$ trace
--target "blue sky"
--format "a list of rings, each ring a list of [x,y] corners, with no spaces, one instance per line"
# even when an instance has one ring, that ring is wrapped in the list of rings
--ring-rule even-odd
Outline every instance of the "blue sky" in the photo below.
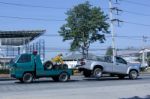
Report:
[[[0,30],[29,30],[42,29],[46,29],[46,31],[45,35],[54,34],[54,35],[58,35],[59,28],[66,22],[62,21],[56,21],[59,20],[63,20],[67,17],[64,12],[67,12],[68,8],[71,8],[78,4],[83,3],[86,1],[88,1],[94,6],[98,6],[102,8],[105,13],[106,14],[110,14],[107,12],[109,12],[107,8],[109,7],[108,2],[108,0],[4,0],[0,0],[0,2],[12,3],[24,4],[31,5],[35,5],[48,6],[53,8],[44,8],[24,7],[17,6],[2,4],[0,3],[0,16],[6,16],[34,18],[38,18],[47,19],[47,21],[33,20],[27,20],[15,19],[0,17]],[[147,5],[150,5],[150,1],[150,0],[121,0],[121,2],[119,2],[119,5],[114,4],[114,6],[118,6],[119,8],[123,10],[123,11],[120,16],[115,16],[115,17],[125,21],[128,22],[138,23],[148,25],[150,25],[150,18],[149,20],[150,14],[150,6],[148,7]],[[123,24],[119,27],[115,27],[115,34],[118,36],[148,36],[150,35],[150,26],[137,25],[133,24],[125,23],[121,23]],[[69,42],[62,42],[62,37],[57,36],[59,37],[53,36],[54,37],[47,36],[43,36],[38,39],[45,39],[46,47],[49,48],[54,48],[69,49]],[[130,38],[116,38],[116,47],[119,48],[125,48],[133,46],[133,47],[140,48],[142,47],[142,39],[140,38],[132,38],[128,37]],[[100,49],[104,49],[111,45],[111,38],[105,38],[107,39],[105,43],[103,44],[98,43],[94,43],[91,47],[91,48]],[[60,52],[50,52],[46,55],[49,57],[50,55],[51,57]],[[146,14],[145,16],[143,15],[138,15],[131,13],[127,13],[126,11],[134,12],[139,13]],[[99,50],[95,52],[94,53],[100,54],[104,52],[104,51]],[[149,47],[149,41],[148,41],[144,44]],[[134,2],[142,3],[143,5],[141,5],[133,3]],[[55,9],[57,8],[62,8],[60,9]],[[143,6],[145,4],[146,6]],[[111,0],[114,1],[116,0]]]

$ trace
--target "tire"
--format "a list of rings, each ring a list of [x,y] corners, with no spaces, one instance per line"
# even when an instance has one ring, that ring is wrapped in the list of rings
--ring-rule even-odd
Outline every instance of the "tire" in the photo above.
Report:
[[[63,69],[68,69],[68,65],[67,64],[63,64]]]
[[[129,79],[132,79],[133,80],[137,78],[138,76],[138,72],[135,70],[131,70],[129,73]]]
[[[91,75],[91,71],[84,70],[83,73],[84,77],[90,77]]]
[[[119,79],[124,79],[126,77],[123,75],[118,75]]]
[[[58,79],[60,82],[64,82],[68,81],[69,77],[69,75],[65,72],[64,72],[60,74],[58,78]]]
[[[19,80],[22,81],[24,83],[31,83],[33,80],[33,74],[31,73],[24,73],[23,77],[21,77],[23,78]]]
[[[95,68],[93,71],[93,76],[97,78],[100,78],[102,75],[102,69],[100,68]]]
[[[54,68],[53,67],[53,63],[50,61],[46,61],[44,64],[44,68],[47,70]]]

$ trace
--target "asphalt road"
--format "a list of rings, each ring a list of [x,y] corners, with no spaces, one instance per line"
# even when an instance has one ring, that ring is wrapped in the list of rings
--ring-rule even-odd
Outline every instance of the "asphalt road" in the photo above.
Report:
[[[77,99],[75,98],[82,99],[92,99],[90,98],[97,99],[119,99],[117,98],[124,99],[150,99],[150,96],[146,96],[149,95],[150,95],[150,74],[143,74],[136,80],[130,80],[127,78],[120,80],[116,77],[106,77],[99,79],[89,78],[87,79],[81,76],[73,76],[70,81],[62,83],[63,82],[54,82],[50,79],[44,78],[37,80],[34,82],[30,84],[23,84],[18,81],[19,80],[0,81],[0,99],[28,99],[26,98],[33,99],[51,99],[52,96],[53,98],[54,99]],[[138,96],[139,97],[134,97],[134,96]]]

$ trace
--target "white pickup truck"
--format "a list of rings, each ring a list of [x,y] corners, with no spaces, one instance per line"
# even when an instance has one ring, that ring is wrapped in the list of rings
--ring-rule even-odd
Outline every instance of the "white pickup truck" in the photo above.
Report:
[[[139,66],[132,65],[126,62],[123,58],[116,56],[115,59],[116,62],[114,64],[112,61],[112,56],[106,56],[102,57],[96,56],[91,59],[84,59],[81,61],[80,62],[79,71],[82,71],[84,76],[86,77],[90,77],[95,76],[93,77],[99,78],[103,75],[102,74],[106,73],[111,75],[112,76],[117,76],[121,79],[126,78],[124,77],[129,76],[130,79],[136,79],[139,75],[139,70],[140,72]]]

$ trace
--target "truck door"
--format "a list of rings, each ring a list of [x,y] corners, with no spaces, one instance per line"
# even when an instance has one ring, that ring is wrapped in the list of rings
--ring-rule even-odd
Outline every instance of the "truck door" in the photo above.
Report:
[[[120,57],[116,57],[116,63],[113,70],[115,71],[113,72],[124,74],[126,74],[127,68],[127,62],[123,59]]]
[[[29,54],[22,54],[18,60],[16,64],[16,67],[19,68],[20,73],[22,70],[22,72],[25,71],[32,71],[33,69],[33,68],[31,60],[31,55]]]
[[[105,68],[104,68],[106,72],[113,72],[113,64],[111,56],[105,56],[104,59]]]

